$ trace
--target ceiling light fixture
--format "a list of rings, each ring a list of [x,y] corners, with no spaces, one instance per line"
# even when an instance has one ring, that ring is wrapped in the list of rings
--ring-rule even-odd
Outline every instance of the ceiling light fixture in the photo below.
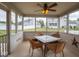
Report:
[[[47,10],[42,10],[42,14],[48,14],[48,10],[46,9]]]

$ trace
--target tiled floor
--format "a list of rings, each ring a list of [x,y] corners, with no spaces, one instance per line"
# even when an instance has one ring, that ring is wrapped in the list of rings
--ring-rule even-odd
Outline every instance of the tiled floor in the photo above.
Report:
[[[11,53],[11,55],[9,55],[9,57],[30,57],[30,55],[31,53],[29,54],[29,47],[30,47],[30,45],[28,41],[24,41],[24,42],[22,42],[21,44],[19,44],[19,46],[15,49],[15,51]],[[72,45],[70,46],[68,44],[70,44],[70,43],[66,43],[67,45],[65,46],[65,49],[64,49],[64,55],[65,55],[65,57],[78,57],[79,56],[79,48],[77,48],[75,46],[73,46]],[[42,53],[40,49],[36,49],[36,50],[34,50],[34,54],[33,54],[33,57],[42,57]],[[50,51],[47,53],[47,57],[54,57],[54,54]],[[61,54],[58,54],[57,56],[63,56]],[[75,48],[75,49],[74,48]]]

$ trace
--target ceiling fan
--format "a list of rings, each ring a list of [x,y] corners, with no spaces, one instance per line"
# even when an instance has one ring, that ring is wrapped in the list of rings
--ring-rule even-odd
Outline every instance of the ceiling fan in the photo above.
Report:
[[[45,3],[42,5],[38,3],[37,6],[41,7],[43,9],[39,10],[36,11],[40,11],[44,14],[48,14],[48,11],[52,11],[55,12],[57,10],[53,9],[50,8],[57,6],[57,3],[54,3],[48,6],[48,3]]]

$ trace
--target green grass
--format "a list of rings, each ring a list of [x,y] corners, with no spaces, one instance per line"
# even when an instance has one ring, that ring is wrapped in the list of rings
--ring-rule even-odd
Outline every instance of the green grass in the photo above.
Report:
[[[47,28],[47,30],[44,26],[43,28],[36,28],[36,31],[47,31],[50,32],[55,31],[53,32],[57,31],[64,32],[64,29],[62,29],[58,30],[58,28],[54,28],[50,29],[52,28]],[[25,29],[24,31],[28,32],[33,31],[35,31],[35,29],[33,28],[31,29]]]
[[[76,28],[73,27],[68,29],[70,30],[74,30],[75,31],[79,30],[79,26],[74,27]]]
[[[0,35],[5,35],[6,34],[6,30],[0,30]]]
[[[54,31],[54,32],[58,31],[61,32],[65,32],[63,31],[67,29],[65,28],[60,28],[60,30],[57,29],[59,28],[46,28],[48,29],[44,28],[36,28],[36,32],[37,31],[46,31],[50,32]],[[32,32],[35,31],[35,29],[33,28],[31,29],[25,29],[24,31],[28,32]],[[71,30],[69,27],[69,31],[70,30],[78,31],[79,29],[79,27],[77,27],[74,29],[72,28]]]
[[[0,35],[4,35],[8,33],[7,32],[6,30],[0,30]],[[9,32],[14,33],[15,33],[15,30],[12,30]]]
[[[65,28],[60,28],[60,30],[57,29],[59,28],[47,28],[47,30],[44,26],[43,28],[36,28],[36,31],[43,31],[54,32],[59,31],[60,32],[64,32]],[[23,31],[28,32],[34,32],[35,30],[35,28],[31,28],[33,29],[26,29]],[[5,35],[7,33],[6,30],[0,30],[0,35]],[[69,30],[74,30],[75,31],[79,30],[79,27],[74,28],[76,29],[72,28],[73,29],[69,28]],[[10,33],[15,33],[15,30],[11,30]],[[20,31],[22,30],[17,30]]]
[[[6,24],[6,22],[4,21],[0,21],[0,24]]]

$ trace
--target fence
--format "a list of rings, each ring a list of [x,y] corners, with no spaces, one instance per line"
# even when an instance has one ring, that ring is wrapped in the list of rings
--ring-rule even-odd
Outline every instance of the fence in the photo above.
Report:
[[[7,35],[0,35],[0,57],[2,57],[7,56],[8,52],[7,47]]]

